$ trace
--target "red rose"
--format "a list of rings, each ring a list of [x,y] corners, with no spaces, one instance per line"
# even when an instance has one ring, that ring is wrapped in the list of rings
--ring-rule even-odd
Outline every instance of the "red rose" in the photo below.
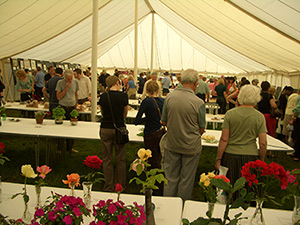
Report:
[[[95,156],[87,156],[83,163],[85,165],[86,165],[91,168],[96,169],[100,169],[103,162],[98,156],[94,155]]]
[[[0,154],[6,153],[5,152],[4,150],[5,146],[1,141],[0,143]]]
[[[115,191],[117,192],[121,192],[123,189],[121,184],[120,183],[116,183],[118,184],[115,184]]]

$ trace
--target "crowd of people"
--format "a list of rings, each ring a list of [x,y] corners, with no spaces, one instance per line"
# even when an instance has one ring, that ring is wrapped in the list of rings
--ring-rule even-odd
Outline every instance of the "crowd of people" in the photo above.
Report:
[[[117,144],[115,136],[116,128],[126,127],[124,120],[127,116],[129,99],[134,98],[140,93],[142,101],[138,110],[134,124],[145,124],[144,135],[144,147],[152,151],[152,157],[148,160],[153,168],[161,168],[163,158],[163,168],[169,184],[162,186],[153,194],[168,196],[178,196],[185,200],[190,199],[197,169],[202,150],[201,135],[205,132],[206,116],[205,104],[215,100],[219,107],[219,114],[225,114],[221,137],[219,143],[215,165],[217,171],[221,165],[229,169],[227,175],[232,182],[239,178],[242,165],[250,161],[258,159],[264,160],[267,154],[267,135],[280,138],[284,142],[292,141],[295,152],[292,156],[295,162],[300,160],[300,90],[296,94],[291,86],[286,86],[277,100],[274,96],[274,91],[268,81],[262,81],[260,85],[258,79],[254,79],[251,83],[244,77],[239,81],[234,77],[227,77],[221,76],[218,80],[214,78],[208,80],[193,69],[185,70],[177,79],[180,83],[174,88],[173,80],[168,72],[165,72],[162,80],[158,80],[158,73],[146,74],[140,73],[136,82],[131,70],[126,78],[117,68],[113,76],[103,70],[98,78],[98,86],[101,94],[99,102],[102,118],[100,129],[100,136],[102,144],[103,169],[105,180],[104,191],[113,191],[115,183],[121,183],[126,190],[126,144]],[[17,89],[20,93],[21,102],[31,98],[32,92],[49,100],[49,108],[50,112],[60,104],[65,110],[67,119],[72,110],[80,103],[91,100],[91,81],[80,69],[64,71],[60,68],[49,67],[49,76],[45,75],[38,69],[35,79],[23,70],[18,70],[16,74],[18,78]],[[255,145],[258,137],[259,146]],[[275,110],[278,114],[274,116]],[[171,93],[170,88],[174,89]]]

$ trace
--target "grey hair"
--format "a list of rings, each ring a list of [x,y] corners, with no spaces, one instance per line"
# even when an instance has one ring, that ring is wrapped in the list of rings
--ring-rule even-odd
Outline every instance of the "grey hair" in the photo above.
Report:
[[[244,85],[240,90],[239,94],[238,95],[238,100],[241,105],[253,105],[255,106],[261,99],[260,90],[261,92],[260,88],[257,87],[253,85],[247,84],[249,85]]]
[[[198,74],[198,72],[196,70],[192,69],[188,69],[184,71],[181,76],[181,83],[184,84],[195,84],[198,79],[199,79]]]
[[[66,78],[71,75],[73,76],[73,71],[69,69],[67,69],[64,73],[64,78]]]

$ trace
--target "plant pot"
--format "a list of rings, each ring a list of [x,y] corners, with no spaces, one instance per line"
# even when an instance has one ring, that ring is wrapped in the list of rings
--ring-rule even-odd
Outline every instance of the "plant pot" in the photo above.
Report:
[[[55,118],[55,124],[63,124],[63,116],[62,116],[58,118]]]
[[[76,126],[78,122],[78,118],[72,118],[71,116],[70,121],[70,122],[72,126]]]
[[[35,119],[36,119],[36,123],[39,124],[43,124],[44,116],[36,116]]]

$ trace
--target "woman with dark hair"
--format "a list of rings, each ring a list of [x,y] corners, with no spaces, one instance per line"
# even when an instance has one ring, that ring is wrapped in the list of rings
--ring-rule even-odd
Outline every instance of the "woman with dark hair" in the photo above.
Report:
[[[258,104],[258,110],[264,115],[266,122],[267,129],[270,136],[275,137],[276,123],[277,122],[276,118],[272,117],[271,118],[270,112],[271,108],[276,109],[277,107],[275,100],[269,92],[268,94],[268,92],[270,88],[270,83],[267,81],[263,81],[261,84],[261,94],[260,94],[262,98],[260,102]]]
[[[228,82],[227,90],[227,94],[228,96],[235,92],[237,89],[235,82],[234,77],[229,77],[228,80],[229,84]],[[231,109],[235,107],[235,104],[231,102],[229,102],[229,109]],[[234,101],[236,101],[236,98],[233,98]]]
[[[247,80],[244,80],[238,88],[238,89],[229,95],[228,95],[226,99],[229,103],[233,103],[234,105],[239,106],[239,101],[238,103],[237,98],[241,88],[242,87],[245,85],[249,84],[251,83]]]

